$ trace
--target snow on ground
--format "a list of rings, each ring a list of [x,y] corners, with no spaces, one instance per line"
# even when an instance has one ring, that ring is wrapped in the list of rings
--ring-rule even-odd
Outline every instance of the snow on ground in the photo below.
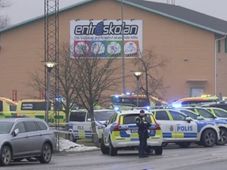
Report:
[[[75,143],[69,140],[62,138],[60,138],[59,141],[59,150],[60,152],[64,151],[69,152],[75,152],[79,151],[77,152],[86,151],[99,150],[99,148],[94,146],[87,146]]]

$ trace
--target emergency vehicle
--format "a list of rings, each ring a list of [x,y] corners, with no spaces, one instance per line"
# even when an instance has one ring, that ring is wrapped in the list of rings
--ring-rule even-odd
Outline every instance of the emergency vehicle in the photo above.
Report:
[[[76,142],[77,140],[84,139],[88,139],[88,140],[92,138],[92,131],[90,114],[84,109],[79,109],[75,110],[72,110],[69,115],[69,120],[67,124],[67,128],[70,133],[71,133],[72,141]],[[100,109],[98,110],[94,110],[94,114],[96,126],[96,130],[99,140],[101,139],[103,131],[104,125],[109,118],[114,114],[114,111],[109,109]]]
[[[219,129],[214,122],[209,122],[203,121],[205,122],[196,121],[182,113],[176,110],[172,109],[154,109],[156,110],[152,110],[152,112],[157,121],[160,125],[163,133],[163,142],[166,143],[175,143],[182,147],[188,147],[192,142],[201,144],[205,146],[206,147],[211,147],[215,145],[218,139],[219,141],[219,138],[220,140]]]
[[[16,113],[18,117],[28,117],[39,118],[45,120],[46,105],[46,101],[43,99],[21,99],[23,100],[19,100],[17,106]],[[66,121],[66,117],[64,112],[63,112],[62,108],[58,108],[59,109],[58,113],[57,111],[54,111],[56,108],[54,110],[54,105],[53,102],[50,102],[49,106],[48,115],[48,121],[50,125],[58,125],[65,126]]]
[[[0,97],[0,117],[1,119],[4,118],[16,117],[16,111],[17,103],[8,98],[2,97]]]
[[[103,131],[103,134],[101,142],[101,152],[104,154],[108,154],[112,156],[113,156],[117,155],[117,151],[123,149],[133,149],[138,147],[139,145],[138,128],[136,124],[136,117],[138,117],[140,112],[140,110],[134,109],[135,110],[130,110],[118,111],[112,116]],[[160,127],[151,113],[147,111],[145,111],[145,112],[147,119],[151,125],[148,132],[149,133],[149,137],[147,140],[147,144],[149,148],[154,149],[156,155],[162,155],[163,148],[162,147],[163,138],[162,137],[162,132]]]

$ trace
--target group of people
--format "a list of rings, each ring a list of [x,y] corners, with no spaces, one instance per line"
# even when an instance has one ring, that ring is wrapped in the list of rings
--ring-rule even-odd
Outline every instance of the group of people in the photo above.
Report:
[[[148,121],[146,115],[145,117],[145,113],[144,110],[140,110],[140,113],[138,117],[136,117],[136,123],[138,127],[139,143],[140,141],[139,146],[139,156],[140,158],[147,157],[149,153],[149,150],[147,146],[147,140],[149,137],[148,128],[149,130],[150,124]]]

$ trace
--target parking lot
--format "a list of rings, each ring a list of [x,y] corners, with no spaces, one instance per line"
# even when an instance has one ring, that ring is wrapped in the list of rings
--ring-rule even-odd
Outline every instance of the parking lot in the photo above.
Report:
[[[105,170],[107,169],[112,170],[121,169],[140,170],[144,169],[149,170],[185,170],[189,170],[201,169],[199,170],[211,169],[226,170],[227,150],[227,146],[215,146],[211,148],[207,148],[197,145],[193,145],[189,148],[184,149],[180,148],[176,145],[171,144],[165,148],[162,156],[151,155],[146,158],[138,158],[137,151],[120,151],[118,155],[113,157],[101,154],[101,151],[75,152],[69,153],[63,152],[54,154],[54,155],[50,164],[42,165],[38,162],[28,162],[24,161],[20,162],[16,162],[11,165],[7,167],[1,167],[1,170],[38,170],[42,169],[67,170],[89,170],[87,169],[96,170]]]

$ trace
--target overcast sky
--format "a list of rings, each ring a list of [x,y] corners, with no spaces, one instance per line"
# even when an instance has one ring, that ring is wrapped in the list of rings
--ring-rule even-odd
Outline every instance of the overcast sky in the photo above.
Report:
[[[43,15],[44,11],[44,0],[6,0],[9,1],[11,5],[9,7],[2,9],[0,9],[0,15],[6,15],[9,17],[10,21],[10,25],[13,25],[27,20],[33,18],[37,16]],[[175,0],[175,4],[181,6],[197,11],[203,13],[219,18],[223,19],[227,21],[227,0]],[[84,0],[59,0],[60,4],[60,8],[69,6],[70,5],[75,4]],[[153,0],[153,1],[166,3],[169,0]]]

